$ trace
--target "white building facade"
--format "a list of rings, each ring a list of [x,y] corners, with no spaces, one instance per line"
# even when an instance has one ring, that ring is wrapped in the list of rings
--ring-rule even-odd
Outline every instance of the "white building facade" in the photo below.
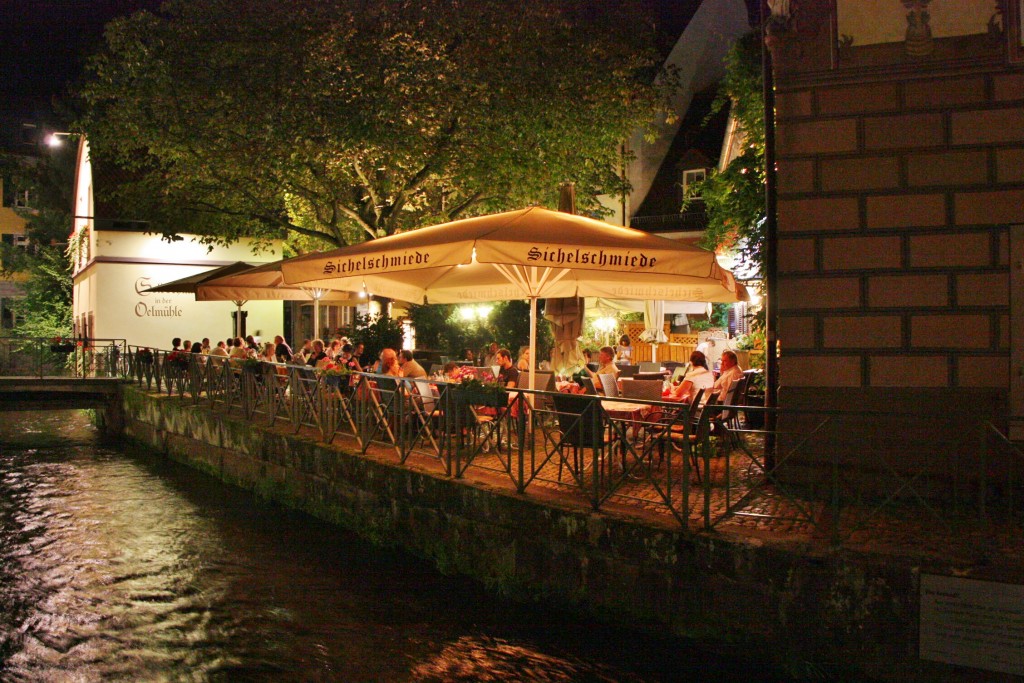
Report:
[[[183,235],[181,240],[169,242],[158,235],[144,233],[137,225],[95,220],[92,170],[87,139],[82,138],[79,143],[75,182],[75,201],[72,233],[70,239],[73,262],[73,311],[76,335],[96,339],[125,339],[128,344],[164,349],[170,348],[173,337],[197,341],[207,337],[214,341],[234,337],[236,304],[232,302],[196,302],[194,294],[148,293],[147,288],[241,260],[255,264],[281,259],[281,244],[254,256],[249,242],[244,240],[227,247],[200,245],[192,235]],[[243,322],[245,333],[268,339],[284,332],[284,303],[276,301],[254,301],[243,304]]]

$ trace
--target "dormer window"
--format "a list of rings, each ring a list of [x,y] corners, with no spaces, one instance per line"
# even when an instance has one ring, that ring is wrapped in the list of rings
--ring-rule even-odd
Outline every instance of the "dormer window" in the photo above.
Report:
[[[700,196],[695,193],[695,186],[706,179],[708,170],[707,168],[698,168],[692,169],[684,170],[682,176],[682,182],[684,197]]]

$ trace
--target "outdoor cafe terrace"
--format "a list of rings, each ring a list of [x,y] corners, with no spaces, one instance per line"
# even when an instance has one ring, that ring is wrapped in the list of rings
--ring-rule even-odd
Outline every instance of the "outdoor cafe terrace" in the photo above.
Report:
[[[1024,557],[1020,496],[1024,454],[987,420],[951,428],[948,416],[905,416],[823,411],[793,413],[711,401],[701,410],[659,401],[472,386],[359,373],[331,377],[304,366],[261,363],[234,365],[222,358],[190,355],[184,367],[167,365],[165,352],[155,352],[151,363],[141,363],[135,349],[127,349],[125,373],[146,389],[276,430],[304,434],[347,451],[457,479],[505,487],[516,492],[693,530],[740,534],[789,543],[900,553],[912,552],[965,563],[1020,564]],[[846,438],[853,431],[871,434],[851,451]]]
[[[498,487],[560,505],[585,507],[667,528],[684,528],[696,533],[720,533],[826,551],[837,548],[932,558],[960,566],[1019,567],[1024,559],[1021,494],[1024,453],[986,418],[819,410],[794,411],[710,400],[702,410],[658,400],[598,396],[389,377],[365,373],[331,376],[305,366],[248,361],[236,364],[219,357],[143,350],[120,342],[93,346],[88,357],[68,364],[79,374],[125,376],[147,392],[280,433],[300,434],[346,452],[475,484]]]

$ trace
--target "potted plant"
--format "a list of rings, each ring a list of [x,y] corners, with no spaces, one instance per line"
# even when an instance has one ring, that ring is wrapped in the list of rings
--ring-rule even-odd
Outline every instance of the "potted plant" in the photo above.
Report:
[[[188,368],[189,362],[189,354],[180,350],[176,350],[167,354],[165,358],[165,365],[172,370],[183,372]]]
[[[348,366],[325,359],[322,364],[317,369],[317,374],[324,378],[324,382],[329,388],[338,389],[347,384],[347,382],[343,383],[343,378],[348,378],[351,374],[351,370]]]
[[[470,405],[497,407],[506,405],[508,401],[506,389],[498,383],[492,373],[486,370],[479,371],[479,376],[475,368],[468,366],[460,366],[450,374],[449,379],[457,384],[454,395],[457,401]]]
[[[50,347],[50,351],[56,353],[70,353],[74,351],[76,345],[74,340],[58,336],[51,339]]]

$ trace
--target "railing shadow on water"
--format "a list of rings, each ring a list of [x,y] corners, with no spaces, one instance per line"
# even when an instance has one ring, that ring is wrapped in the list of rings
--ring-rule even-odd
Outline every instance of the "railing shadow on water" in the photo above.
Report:
[[[611,413],[600,398],[520,389],[480,394],[450,383],[359,373],[330,377],[307,367],[127,347],[123,373],[147,391],[165,393],[269,427],[281,423],[296,433],[310,429],[323,443],[348,443],[355,451],[393,458],[399,465],[414,463],[454,478],[486,477],[523,495],[540,488],[588,504],[591,508],[657,515],[692,530],[755,529],[790,538],[830,545],[937,543],[991,530],[993,522],[1020,527],[1024,453],[991,421],[981,417],[860,412],[794,410],[708,404],[704,408],[618,397]],[[759,425],[774,424],[771,433]]]
[[[109,378],[124,377],[127,371],[126,360],[127,345],[124,339],[58,337],[54,338],[12,336],[0,338],[0,377],[24,377]]]

